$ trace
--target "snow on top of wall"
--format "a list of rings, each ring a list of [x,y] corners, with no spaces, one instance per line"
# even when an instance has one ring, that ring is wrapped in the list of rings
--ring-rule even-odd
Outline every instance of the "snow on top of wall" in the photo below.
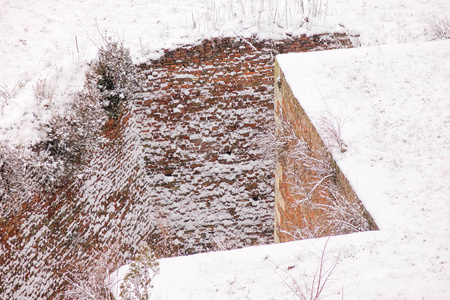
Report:
[[[450,274],[446,270],[450,261],[450,184],[450,114],[450,85],[450,41],[428,42],[310,53],[278,55],[277,60],[291,89],[322,135],[327,133],[321,130],[321,115],[341,116],[343,121],[342,135],[348,151],[342,153],[336,148],[333,154],[340,167],[351,183],[364,205],[372,215],[380,228],[381,233],[364,233],[372,238],[372,242],[363,241],[360,245],[375,254],[376,260],[384,260],[386,264],[373,264],[370,269],[371,274],[387,272],[385,277],[366,291],[366,298],[382,298],[378,293],[399,299],[407,293],[409,299],[429,298],[432,292],[436,293],[435,299],[444,299],[449,292]],[[366,276],[348,273],[356,286],[361,281],[370,280]],[[356,295],[351,294],[351,299],[357,299]],[[346,259],[341,264],[346,265]]]

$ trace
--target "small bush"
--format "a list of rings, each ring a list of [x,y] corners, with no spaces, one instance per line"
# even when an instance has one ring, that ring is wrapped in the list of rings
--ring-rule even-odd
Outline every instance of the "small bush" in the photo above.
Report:
[[[146,245],[141,247],[141,250],[130,265],[129,273],[127,273],[121,286],[121,291],[120,296],[125,300],[131,299],[148,300],[150,295],[149,290],[153,287],[151,283],[152,279],[159,273],[159,264],[154,253]]]
[[[295,275],[291,275],[290,271],[296,267],[295,265],[287,268],[287,270],[268,262],[280,278],[286,287],[291,291],[293,298],[301,300],[317,300],[325,298],[328,295],[323,295],[328,288],[328,283],[336,270],[340,259],[340,255],[338,255],[333,259],[330,254],[332,254],[327,249],[329,238],[328,238],[319,256],[317,254],[318,262],[315,271],[309,274],[300,274],[300,276]],[[301,268],[298,264],[296,268]],[[281,273],[277,271],[281,269]]]
[[[425,32],[429,34],[431,38],[431,40],[437,40],[450,39],[450,21],[447,17],[443,18],[433,17],[426,20],[427,24],[427,29],[426,27]]]
[[[10,100],[10,99],[14,97],[16,93],[16,86],[11,90],[9,90],[6,86],[2,86],[1,88],[0,86],[0,114],[3,114],[3,110],[5,106],[9,104]]]
[[[105,40],[105,46],[99,49],[98,58],[92,65],[86,76],[86,83],[82,92],[75,96],[73,104],[62,116],[56,115],[45,127],[45,135],[42,141],[31,147],[36,156],[28,161],[27,169],[33,178],[47,191],[51,191],[56,187],[65,184],[71,180],[76,172],[89,161],[91,154],[102,144],[101,133],[108,116],[113,119],[117,119],[121,114],[121,103],[132,98],[133,93],[138,89],[140,78],[135,67],[132,62],[128,49],[124,48],[122,43]],[[51,97],[47,92],[45,81],[36,86],[36,95],[42,98]]]
[[[55,93],[56,87],[56,86],[55,82],[52,82],[46,79],[41,79],[35,84],[33,88],[35,97],[39,102],[46,101],[47,101],[51,102]]]
[[[10,148],[6,144],[2,143],[0,145],[0,209],[2,212],[2,218],[8,218],[8,216],[16,214],[21,208],[22,204],[26,203],[32,186],[27,180],[24,168],[25,162],[19,150],[14,148]]]
[[[313,151],[308,143],[301,137],[297,136],[291,124],[280,115],[280,122],[277,126],[277,136],[274,144],[277,148],[277,158],[279,163],[283,163],[283,174],[285,182],[289,182],[288,193],[295,199],[292,209],[307,210],[321,216],[316,219],[307,219],[303,216],[302,225],[296,224],[290,224],[291,228],[287,231],[277,228],[279,232],[288,235],[294,240],[321,237],[329,235],[337,235],[370,230],[370,225],[364,215],[364,207],[354,199],[347,199],[343,192],[342,188],[338,183],[336,170],[332,161],[331,155],[325,146]]]
[[[91,70],[87,75],[88,84],[90,84],[92,89],[96,88],[99,92],[99,99],[105,109],[111,118],[116,119],[120,116],[121,110],[120,104],[130,99],[133,93],[137,91],[140,85],[141,80],[136,68],[132,62],[129,50],[123,46],[123,43],[110,41],[105,39],[105,45],[99,49],[98,58],[93,64]]]
[[[75,96],[73,103],[63,116],[54,116],[49,123],[45,127],[45,135],[42,141],[32,146],[35,156],[28,161],[27,168],[31,174],[47,191],[51,191],[51,188],[64,184],[71,180],[76,171],[87,163],[95,149],[99,148],[102,142],[101,135],[102,128],[107,118],[106,114],[98,100],[97,92],[87,89]]]
[[[86,81],[83,91],[75,95],[71,106],[61,115],[54,115],[48,123],[42,126],[43,136],[41,141],[29,147],[13,149],[0,144],[0,197],[2,209],[10,213],[14,213],[31,197],[37,194],[45,196],[73,180],[74,176],[90,159],[93,153],[99,149],[102,143],[102,131],[108,117],[117,118],[120,114],[121,102],[128,100],[138,88],[140,79],[130,57],[128,49],[124,48],[122,44],[117,42],[108,42],[99,50],[98,59],[91,67],[86,76]],[[41,80],[33,87],[37,101],[51,101],[55,87],[46,80]],[[0,107],[12,97],[11,92],[3,87],[0,91]]]
[[[342,153],[346,151],[347,146],[344,141],[342,137],[342,129],[345,123],[344,118],[339,114],[334,114],[328,111],[324,111],[320,116],[318,120],[319,124],[319,129],[322,134],[322,137],[328,149],[331,151],[333,146],[337,146]]]
[[[115,269],[119,265],[123,263],[122,259],[118,258],[118,254],[120,246],[119,244],[114,244],[98,257],[93,265],[88,265],[84,262],[80,261],[75,265],[71,265],[65,266],[69,271],[64,275],[64,279],[68,285],[66,290],[64,299],[83,300],[114,300],[111,290],[112,286],[118,282],[119,278],[109,271]]]

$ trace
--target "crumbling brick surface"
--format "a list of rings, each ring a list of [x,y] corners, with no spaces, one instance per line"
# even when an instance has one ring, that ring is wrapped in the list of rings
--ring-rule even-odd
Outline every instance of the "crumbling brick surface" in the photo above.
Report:
[[[273,218],[274,200],[273,189],[274,163],[259,149],[258,138],[266,132],[273,130],[273,72],[274,55],[279,53],[305,51],[340,47],[344,44],[349,46],[349,40],[342,36],[322,35],[281,41],[263,41],[232,38],[205,40],[200,45],[183,47],[166,53],[163,58],[140,66],[148,78],[147,85],[137,109],[146,131],[142,135],[148,176],[161,178],[155,184],[155,199],[177,242],[182,248],[183,253],[191,253],[208,250],[218,241],[227,241],[228,247],[241,247],[249,245],[273,242]]]

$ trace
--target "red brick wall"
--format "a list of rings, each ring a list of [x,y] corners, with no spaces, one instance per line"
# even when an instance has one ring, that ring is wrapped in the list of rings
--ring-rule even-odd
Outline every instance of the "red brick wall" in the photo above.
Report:
[[[148,176],[157,176],[163,174],[170,177],[170,183],[165,180],[155,185],[164,196],[156,199],[164,217],[170,223],[174,233],[182,231],[183,235],[176,237],[177,243],[184,245],[183,252],[192,253],[206,250],[214,245],[214,239],[224,239],[230,242],[229,247],[236,247],[273,242],[273,165],[258,148],[258,136],[273,128],[273,77],[274,55],[280,53],[334,48],[351,45],[345,36],[320,35],[280,41],[262,41],[233,38],[206,40],[199,45],[182,47],[166,53],[162,58],[140,66],[149,79],[144,93],[137,109],[145,131],[141,134],[145,148]],[[179,221],[187,218],[195,223],[195,230]]]
[[[206,251],[219,242],[228,247],[240,247],[273,241],[274,207],[273,185],[274,165],[257,146],[258,136],[273,127],[273,76],[274,54],[292,51],[305,51],[352,46],[346,36],[330,34],[287,39],[283,41],[263,41],[234,38],[206,40],[197,45],[182,46],[174,50],[166,50],[161,58],[139,66],[147,78],[145,90],[137,95],[137,100],[127,103],[126,114],[119,126],[109,133],[109,141],[70,187],[45,201],[38,197],[11,220],[2,220],[0,224],[1,243],[0,294],[9,299],[64,299],[61,292],[66,286],[63,275],[76,264],[89,271],[99,257],[106,255],[113,261],[119,262],[119,257],[130,257],[136,252],[139,241],[145,241],[155,248],[167,249],[169,255],[185,254]]]

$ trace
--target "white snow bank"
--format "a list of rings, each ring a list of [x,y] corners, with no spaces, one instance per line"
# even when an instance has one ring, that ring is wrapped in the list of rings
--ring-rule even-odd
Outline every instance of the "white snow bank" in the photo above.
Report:
[[[279,55],[277,59],[294,93],[319,129],[320,116],[326,113],[343,116],[344,121],[342,135],[349,149],[345,154],[334,151],[338,162],[380,227],[392,229],[410,227],[414,224],[422,229],[430,221],[419,217],[420,213],[408,202],[417,203],[419,209],[429,206],[439,210],[436,221],[442,221],[450,210],[438,208],[449,199],[443,195],[450,194],[450,171],[449,161],[450,121],[449,117],[450,107],[450,41],[440,41],[389,46],[299,54]]]
[[[450,285],[450,274],[446,269],[450,260],[450,150],[450,41],[441,41],[322,52],[280,55],[277,60],[292,90],[319,129],[320,116],[326,113],[343,116],[347,121],[343,127],[342,136],[349,149],[343,154],[336,150],[333,155],[382,231],[373,240],[371,251],[381,254],[377,259],[384,260],[386,264],[371,267],[371,272],[389,271],[384,278],[379,278],[380,283],[390,284],[386,287],[374,285],[373,298],[381,298],[375,291],[399,300],[406,294],[408,299],[425,298],[444,299]],[[402,274],[396,282],[389,272]],[[429,297],[435,291],[435,297]]]

